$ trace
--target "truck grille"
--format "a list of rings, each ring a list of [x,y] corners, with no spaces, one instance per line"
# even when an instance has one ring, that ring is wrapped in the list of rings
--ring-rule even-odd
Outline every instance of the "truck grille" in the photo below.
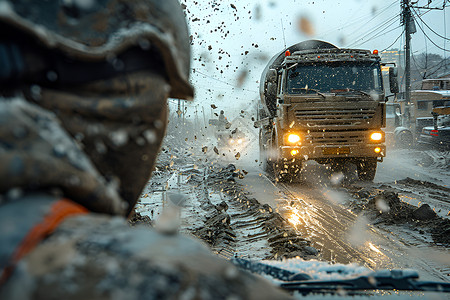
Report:
[[[368,122],[375,114],[375,110],[371,108],[350,108],[328,107],[320,107],[320,110],[316,109],[304,109],[295,111],[295,116],[298,122],[303,125],[308,127],[341,126],[351,126],[360,125]]]
[[[305,142],[308,143],[320,144],[333,145],[349,145],[353,144],[364,143],[366,140],[367,131],[360,131],[338,132],[324,132],[310,132],[310,134],[306,136]]]

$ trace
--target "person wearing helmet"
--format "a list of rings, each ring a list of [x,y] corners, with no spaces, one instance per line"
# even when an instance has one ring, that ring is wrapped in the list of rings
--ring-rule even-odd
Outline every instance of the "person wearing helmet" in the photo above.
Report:
[[[231,125],[230,121],[229,123],[228,121],[224,114],[224,110],[221,110],[219,115],[218,118],[218,130],[222,130],[229,129]]]
[[[146,227],[131,228],[126,221],[151,173],[166,127],[168,97],[191,99],[194,92],[188,81],[190,62],[189,36],[182,9],[177,0],[84,0],[64,1],[0,0],[0,279],[0,299],[122,299],[196,298],[211,299],[234,297],[249,299],[288,297],[284,293],[260,279],[238,270],[231,264],[213,255],[202,243],[186,236],[162,234]]]

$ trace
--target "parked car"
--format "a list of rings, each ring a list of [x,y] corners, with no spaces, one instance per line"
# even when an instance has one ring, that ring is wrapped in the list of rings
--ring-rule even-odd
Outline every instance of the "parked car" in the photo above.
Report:
[[[418,142],[422,144],[426,144],[434,146],[441,148],[450,148],[450,114],[446,113],[450,108],[450,107],[444,108],[437,108],[433,110],[433,114],[434,126],[427,126],[423,127],[422,132],[419,138]],[[441,112],[446,114],[440,114]]]

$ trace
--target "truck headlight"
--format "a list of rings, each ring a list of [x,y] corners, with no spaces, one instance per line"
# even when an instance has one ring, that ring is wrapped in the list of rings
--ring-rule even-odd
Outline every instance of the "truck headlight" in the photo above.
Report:
[[[381,141],[383,136],[382,133],[378,132],[375,132],[370,135],[370,139],[373,141]]]
[[[300,136],[296,134],[291,133],[291,134],[288,135],[287,139],[289,143],[294,143],[292,144],[299,142],[300,140]]]

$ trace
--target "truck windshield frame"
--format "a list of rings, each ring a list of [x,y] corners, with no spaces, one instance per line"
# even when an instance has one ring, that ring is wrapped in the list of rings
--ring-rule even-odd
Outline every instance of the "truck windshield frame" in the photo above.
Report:
[[[303,94],[307,93],[307,89],[317,90],[324,93],[328,93],[338,91],[346,91],[351,92],[356,90],[368,93],[374,93],[379,94],[383,93],[382,78],[380,66],[378,62],[358,62],[340,61],[338,62],[326,62],[300,63],[296,66],[287,70],[286,90],[288,94]]]

